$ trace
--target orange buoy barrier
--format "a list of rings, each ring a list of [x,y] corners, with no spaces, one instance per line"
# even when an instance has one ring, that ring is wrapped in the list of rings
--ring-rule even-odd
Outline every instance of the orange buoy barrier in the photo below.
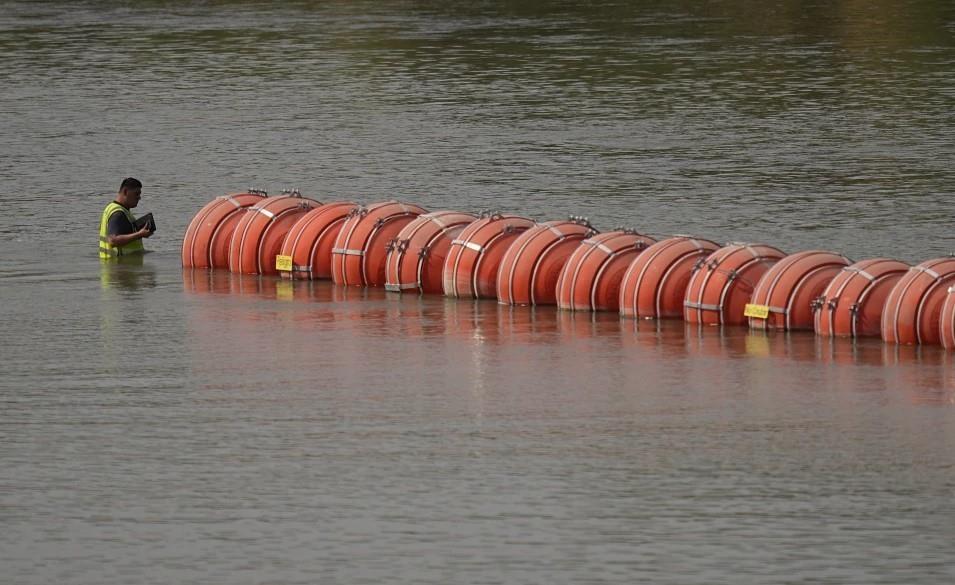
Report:
[[[466,226],[478,219],[472,214],[453,211],[439,211],[421,215],[406,225],[390,244],[386,262],[386,290],[396,292],[413,291],[417,293],[438,294],[443,292],[443,268],[452,242]]]
[[[498,273],[497,286],[497,299],[504,304],[556,304],[556,286],[561,270],[581,241],[597,233],[585,218],[572,217],[567,220],[551,221],[535,225],[519,235],[505,253]]]
[[[947,294],[943,302],[939,323],[941,345],[947,349],[955,349],[955,287],[950,286],[947,290]]]
[[[901,344],[940,344],[939,325],[942,307],[948,293],[948,286],[955,281],[955,258],[948,257],[929,260],[912,267],[900,278],[888,295],[881,322],[882,339],[887,342]]]
[[[687,287],[684,303],[684,318],[689,323],[712,325],[739,325],[745,323],[744,309],[759,279],[774,264],[786,255],[781,251],[765,244],[731,244],[717,250],[700,262],[692,275]]]
[[[622,316],[642,318],[683,318],[685,293],[696,264],[720,248],[719,244],[708,240],[686,236],[675,236],[658,242],[650,246],[633,260],[625,273],[620,286],[619,309]]]
[[[276,261],[278,271],[283,278],[311,280],[331,278],[331,252],[336,238],[349,213],[359,205],[351,202],[333,202],[321,205],[301,216],[288,232]]]
[[[908,264],[894,260],[881,258],[863,260],[842,269],[829,284],[817,301],[814,319],[814,329],[817,334],[823,336],[847,336],[856,337],[879,336],[881,332],[881,318],[889,292],[910,268]]]
[[[482,213],[478,220],[471,223],[451,243],[443,270],[443,288],[444,294],[451,297],[468,298],[497,298],[497,276],[504,255],[516,238],[522,233],[537,224],[532,220],[524,217],[494,213]]]
[[[275,260],[290,229],[299,218],[321,203],[308,198],[304,198],[297,192],[288,192],[279,196],[266,198],[248,209],[235,228],[230,245],[229,258],[229,269],[233,272],[247,274],[277,274]]]
[[[182,266],[196,268],[228,268],[229,248],[233,231],[247,208],[258,203],[268,195],[265,191],[250,189],[246,192],[217,197],[200,209],[189,223],[184,236],[181,251]]]
[[[619,230],[595,235],[581,242],[561,270],[556,286],[557,305],[562,309],[589,311],[619,311],[620,287],[625,273],[633,260],[656,241],[652,238],[638,233],[632,230]]]
[[[753,329],[801,330],[813,330],[815,302],[835,276],[853,262],[842,255],[825,251],[810,250],[798,252],[785,257],[768,269],[759,280],[744,311],[749,320],[749,326]]]
[[[416,205],[393,201],[385,201],[355,208],[349,215],[339,232],[332,250],[332,280],[338,284],[357,286],[381,286],[385,284],[385,272],[388,250],[387,246],[407,224],[427,211]]]

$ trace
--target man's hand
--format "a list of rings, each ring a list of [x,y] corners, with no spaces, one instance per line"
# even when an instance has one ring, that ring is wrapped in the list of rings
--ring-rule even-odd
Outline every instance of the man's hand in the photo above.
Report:
[[[140,238],[149,238],[154,232],[149,230],[148,227],[149,226],[145,226],[137,232]]]

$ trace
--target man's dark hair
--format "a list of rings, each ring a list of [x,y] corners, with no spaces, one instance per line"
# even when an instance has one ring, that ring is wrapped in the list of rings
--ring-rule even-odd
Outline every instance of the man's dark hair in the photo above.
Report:
[[[121,185],[120,190],[142,190],[142,184],[137,178],[127,177],[122,181]]]

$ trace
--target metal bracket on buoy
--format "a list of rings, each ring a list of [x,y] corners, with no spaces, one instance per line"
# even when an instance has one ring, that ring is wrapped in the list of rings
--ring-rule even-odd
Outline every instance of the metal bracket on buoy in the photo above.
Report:
[[[823,295],[815,298],[810,301],[810,308],[814,311],[821,309],[825,304]]]
[[[257,188],[258,187],[249,187],[247,190],[248,194],[267,196],[268,194],[265,190]]]
[[[365,216],[368,212],[368,209],[364,206],[360,205],[353,208],[347,213],[346,218],[361,217]]]
[[[281,193],[285,196],[300,198],[303,197],[301,193],[296,187],[291,189],[283,189]]]
[[[418,255],[419,259],[423,259],[427,257],[430,253],[430,248],[420,248],[418,251]]]
[[[588,218],[583,216],[574,216],[572,215],[568,217],[568,221],[572,223],[584,226],[593,229],[593,227]]]

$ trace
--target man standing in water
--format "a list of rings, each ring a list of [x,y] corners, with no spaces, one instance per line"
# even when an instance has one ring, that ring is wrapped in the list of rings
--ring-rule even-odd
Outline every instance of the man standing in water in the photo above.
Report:
[[[142,239],[150,237],[154,230],[149,222],[140,229],[135,226],[136,219],[130,211],[137,206],[141,198],[142,185],[139,180],[130,177],[123,180],[115,200],[105,207],[101,217],[99,239],[99,255],[101,259],[107,259],[130,255],[141,254],[145,252]]]

